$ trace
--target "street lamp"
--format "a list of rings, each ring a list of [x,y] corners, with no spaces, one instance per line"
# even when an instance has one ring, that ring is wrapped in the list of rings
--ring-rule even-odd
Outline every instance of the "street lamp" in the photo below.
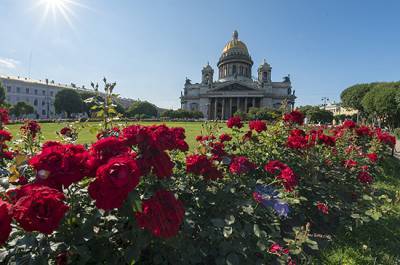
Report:
[[[325,102],[323,103],[324,109],[325,110],[327,105],[327,101],[329,101],[329,98],[327,97],[322,97],[321,101]]]

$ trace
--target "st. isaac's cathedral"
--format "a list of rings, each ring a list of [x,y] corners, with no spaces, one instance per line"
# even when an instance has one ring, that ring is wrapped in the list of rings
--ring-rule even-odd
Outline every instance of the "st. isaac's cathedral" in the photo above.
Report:
[[[237,30],[232,35],[232,40],[227,43],[224,48],[217,64],[218,70],[218,80],[214,81],[214,70],[208,63],[202,70],[202,78],[201,83],[191,83],[191,80],[186,79],[183,93],[181,93],[181,101],[182,109],[194,111],[201,111],[206,119],[226,119],[230,117],[238,110],[247,112],[252,107],[258,107],[279,108],[285,101],[289,108],[293,108],[296,96],[292,88],[289,76],[284,77],[282,82],[272,82],[271,77],[271,67],[266,61],[258,67],[258,77],[253,79],[252,72],[253,61],[245,43],[239,40]]]

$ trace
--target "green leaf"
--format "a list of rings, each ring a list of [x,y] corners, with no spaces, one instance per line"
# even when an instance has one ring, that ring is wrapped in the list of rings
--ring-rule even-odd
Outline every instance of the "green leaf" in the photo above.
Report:
[[[253,228],[254,234],[258,237],[260,237],[261,233],[261,231],[258,225],[256,224],[254,224]]]
[[[217,227],[221,227],[221,228],[225,226],[225,224],[224,220],[223,220],[219,218],[213,218],[215,219],[211,219],[212,224]]]
[[[240,260],[239,256],[235,253],[233,253],[233,252],[229,254],[226,258],[226,264],[229,265],[235,265],[240,264]]]

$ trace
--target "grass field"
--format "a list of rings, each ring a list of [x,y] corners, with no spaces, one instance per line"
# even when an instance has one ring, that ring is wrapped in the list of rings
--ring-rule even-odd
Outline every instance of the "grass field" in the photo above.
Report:
[[[370,265],[393,265],[400,264],[400,202],[396,201],[391,206],[393,210],[392,214],[385,217],[376,222],[372,222],[357,228],[352,232],[346,231],[339,231],[334,237],[333,243],[323,250],[321,256],[313,262],[314,264],[345,265]],[[383,163],[382,176],[375,181],[375,187],[383,188],[393,193],[400,191],[400,160],[393,157],[389,157]],[[186,131],[187,141],[192,149],[195,145],[195,137],[201,133],[203,123],[199,122],[165,122],[166,125],[172,127],[183,127]],[[42,125],[42,131],[44,139],[49,140],[58,140],[56,132],[66,125],[66,123],[47,123]],[[79,135],[79,143],[90,143],[95,141],[96,132],[90,132],[91,128],[95,127],[99,124],[93,122],[83,125]],[[12,132],[14,136],[18,135],[20,124],[16,125],[9,125],[8,129]],[[140,124],[149,125],[156,123],[154,122],[140,122]],[[223,123],[219,125],[224,129],[226,128]]]
[[[201,133],[202,127],[203,122],[136,122],[135,124],[151,125],[154,124],[165,124],[170,127],[181,127],[185,128],[186,134],[186,140],[192,149],[195,144],[195,137]],[[83,127],[79,129],[79,134],[78,143],[87,144],[91,143],[96,140],[96,132],[97,130],[91,131],[91,128],[100,126],[98,122],[90,122],[86,123],[83,123],[77,126]],[[47,140],[57,140],[58,138],[56,132],[60,131],[60,129],[68,125],[67,123],[41,123],[42,132],[42,136]],[[18,135],[21,124],[15,124],[11,125],[6,126],[14,136]],[[221,122],[221,127],[226,127]]]

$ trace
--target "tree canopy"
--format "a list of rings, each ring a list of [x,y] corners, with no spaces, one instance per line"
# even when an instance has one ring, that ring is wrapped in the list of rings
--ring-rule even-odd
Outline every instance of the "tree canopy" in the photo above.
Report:
[[[400,106],[397,101],[400,96],[400,83],[395,84],[393,83],[384,83],[375,85],[363,98],[362,101],[362,105],[365,112],[372,118],[378,118],[385,125],[392,128],[400,126]]]
[[[56,94],[54,104],[56,112],[59,113],[66,112],[68,117],[73,113],[79,113],[83,111],[83,108],[84,104],[81,97],[77,91],[70,89],[64,89],[62,90]]]
[[[34,107],[24,102],[19,102],[10,108],[10,114],[17,116],[15,117],[20,117],[24,115],[28,115],[34,113]]]
[[[317,106],[313,106],[308,105],[300,107],[299,106],[299,110],[304,113],[308,120],[312,123],[321,123],[325,124],[327,123],[331,123],[333,119],[333,113],[329,111],[322,109]]]
[[[374,83],[370,83],[372,84],[357,84],[349,87],[342,91],[341,95],[340,95],[342,103],[342,106],[346,108],[351,108],[359,111],[362,112],[364,111],[362,101],[363,97],[367,94],[374,85]]]
[[[127,112],[126,112],[129,117],[136,117],[140,116],[145,117],[157,117],[158,113],[157,107],[153,104],[149,102],[145,101],[136,101],[130,106]]]
[[[199,111],[189,111],[181,109],[177,109],[179,110],[168,110],[164,111],[161,115],[161,117],[173,119],[198,119],[203,118],[203,113]]]

